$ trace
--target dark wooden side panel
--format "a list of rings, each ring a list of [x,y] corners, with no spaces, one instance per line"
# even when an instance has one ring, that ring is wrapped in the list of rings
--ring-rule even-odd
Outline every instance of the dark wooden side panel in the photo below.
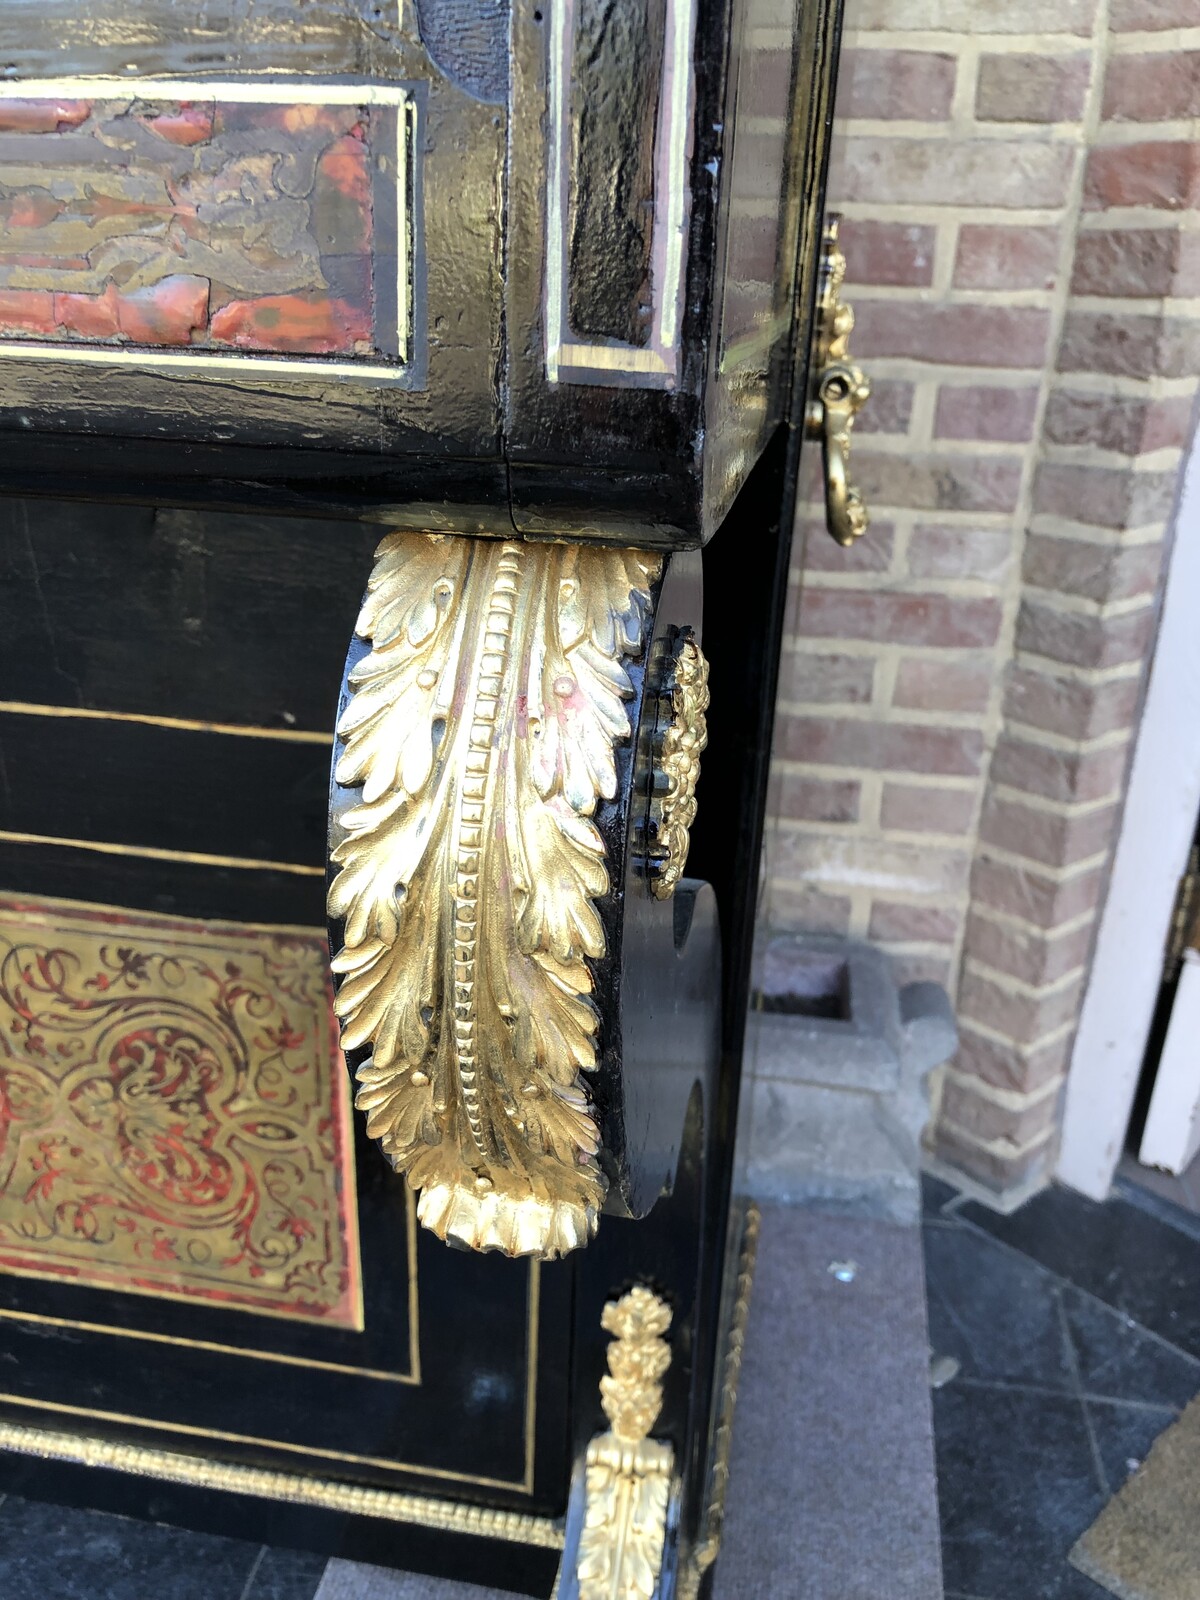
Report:
[[[805,14],[805,46],[799,57],[804,72],[797,82],[799,221],[789,357],[789,420],[777,430],[705,554],[705,646],[711,660],[709,738],[688,870],[711,879],[720,908],[723,951],[722,1066],[710,1124],[711,1145],[696,1358],[701,1371],[714,1371],[725,1276],[737,1122],[776,695],[801,460],[805,399],[808,391],[812,319],[824,205],[833,94],[842,21],[842,0],[817,0]],[[709,1433],[704,1421],[697,1419],[692,1470],[698,1473]]]

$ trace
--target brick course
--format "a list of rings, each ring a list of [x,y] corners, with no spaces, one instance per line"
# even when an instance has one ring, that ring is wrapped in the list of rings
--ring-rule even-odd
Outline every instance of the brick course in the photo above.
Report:
[[[937,438],[1026,443],[1033,439],[1039,396],[1038,388],[1032,386],[1010,387],[976,385],[944,384],[939,388],[934,428]]]
[[[955,88],[957,57],[951,54],[903,49],[891,50],[850,48],[844,50],[841,66],[838,107],[842,118],[901,119],[920,121],[944,120],[949,116]]]
[[[803,599],[792,604],[775,749],[780,786],[767,912],[770,929],[833,929],[880,942],[902,972],[942,975],[957,996],[962,1048],[945,1075],[932,1142],[942,1158],[1001,1192],[1043,1179],[1052,1168],[1060,1101],[1117,825],[1156,618],[1163,558],[1200,370],[1200,127],[1181,132],[1181,119],[1200,119],[1200,46],[1163,37],[1164,30],[1200,27],[1194,0],[1071,0],[1010,0],[983,13],[975,0],[847,0],[849,66],[830,204],[845,209],[849,292],[859,319],[852,344],[876,383],[881,412],[852,457],[879,532],[878,551],[843,554],[810,525]]]
[[[986,54],[980,59],[975,111],[981,121],[1049,123],[1080,120],[1084,111],[1092,64],[1090,54],[1053,55],[1010,53]]]
[[[1055,286],[1062,243],[1060,230],[1052,226],[1020,226],[1008,224],[962,222],[959,226],[953,280],[955,288],[1010,291],[1031,289],[1051,291]]]

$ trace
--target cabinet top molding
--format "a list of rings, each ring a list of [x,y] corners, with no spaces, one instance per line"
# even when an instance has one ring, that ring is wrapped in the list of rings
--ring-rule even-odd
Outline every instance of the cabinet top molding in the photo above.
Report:
[[[0,491],[105,497],[349,517],[470,534],[578,539],[662,549],[697,547],[716,529],[774,432],[790,418],[804,247],[802,148],[816,70],[800,34],[800,10],[763,28],[746,1],[514,0],[511,21],[492,0],[421,0],[413,6],[272,0],[188,17],[164,0],[103,0],[102,7],[0,0],[0,181],[8,198],[0,239],[0,428],[20,433],[21,450],[0,452]]]

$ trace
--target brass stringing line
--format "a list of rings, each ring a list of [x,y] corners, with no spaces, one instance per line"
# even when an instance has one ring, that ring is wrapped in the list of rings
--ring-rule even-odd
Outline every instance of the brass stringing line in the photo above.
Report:
[[[525,1425],[525,1467],[524,1488],[527,1493],[532,1493],[534,1484],[537,1378],[540,1326],[540,1260],[531,1257],[527,1299],[527,1347]]]
[[[329,1460],[521,1493],[525,1492],[524,1479],[517,1481],[470,1474],[385,1458],[365,1456],[290,1442],[166,1421],[149,1419],[124,1413],[84,1407],[0,1392],[0,1403],[36,1410],[40,1410],[176,1433],[184,1436],[219,1440],[223,1442],[263,1447],[305,1456],[314,1456]]]
[[[0,829],[0,840],[13,843],[79,849],[96,853],[211,866],[223,866],[253,870],[267,870],[302,876],[325,877],[324,867],[253,858],[247,858],[178,850],[145,845],[131,846],[102,841],[43,835],[16,830]]]
[[[407,1185],[405,1190],[406,1208],[406,1231],[408,1266],[408,1303],[409,1315],[410,1381],[418,1387],[421,1383],[421,1366],[419,1318],[418,1265],[418,1224],[415,1192]],[[347,1093],[349,1097],[349,1083],[347,1074]]]
[[[383,1370],[301,1358],[277,1352],[266,1352],[208,1341],[126,1328],[5,1308],[0,1308],[0,1319],[71,1329],[79,1331],[203,1351],[264,1362],[355,1376],[376,1381],[413,1386],[420,1383],[420,1375],[391,1373]],[[61,1275],[44,1275],[43,1281],[62,1282]],[[183,1303],[196,1304],[195,1298]],[[147,1419],[147,1426],[158,1425]]]
[[[188,1485],[194,1485],[400,1522],[550,1549],[561,1549],[564,1543],[562,1527],[551,1519],[363,1485],[318,1479],[230,1462],[216,1462],[177,1453],[0,1421],[0,1448],[46,1460],[65,1461]]]
[[[17,891],[0,894],[0,908],[20,909],[30,923],[52,929],[55,923],[46,908],[101,914],[91,920],[105,921],[104,913],[134,917],[164,924],[163,933],[192,938],[209,933],[238,932],[327,939],[325,925],[271,924],[214,919],[192,920],[134,907],[119,906],[105,902],[41,895],[25,897]]]
[[[457,847],[454,912],[453,979],[456,1056],[464,1108],[475,1146],[486,1160],[491,1153],[484,1137],[478,1091],[477,1022],[478,886],[482,830],[486,813],[496,715],[510,649],[517,575],[520,569],[518,545],[504,545],[489,602],[481,660],[475,686],[473,714],[457,805]]]
[[[0,713],[43,717],[53,719],[88,720],[135,724],[171,729],[312,745],[332,748],[332,736],[326,732],[284,728],[278,729],[152,714],[5,700],[0,700]]]

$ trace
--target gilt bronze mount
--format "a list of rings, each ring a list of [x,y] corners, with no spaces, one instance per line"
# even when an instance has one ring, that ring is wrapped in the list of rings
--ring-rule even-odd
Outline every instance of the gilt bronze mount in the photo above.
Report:
[[[850,546],[868,530],[870,517],[862,494],[849,476],[849,463],[852,431],[856,418],[871,394],[870,381],[850,356],[849,341],[854,325],[854,311],[841,293],[846,273],[846,259],[839,242],[840,217],[830,216],[825,227],[818,294],[814,392],[805,418],[809,437],[822,441],[826,519],[829,534],[842,546]]]
[[[653,841],[649,853],[652,893],[662,900],[671,897],[686,867],[691,829],[697,814],[696,788],[700,774],[700,758],[707,745],[706,711],[710,703],[708,662],[690,629],[677,640],[666,688],[670,715],[652,775],[652,793],[648,834]]]
[[[587,1242],[608,1186],[597,1159],[599,1137],[582,1076],[595,1068],[597,1019],[590,962],[605,955],[605,933],[595,904],[609,889],[605,844],[594,819],[598,803],[616,795],[615,744],[630,739],[628,662],[643,651],[643,623],[662,560],[636,551],[395,533],[381,543],[356,631],[372,648],[348,671],[349,698],[340,715],[336,783],[361,793],[336,813],[329,914],[344,924],[344,943],[333,959],[344,1047],[372,1049],[357,1071],[356,1106],[367,1114],[367,1129],[419,1193],[418,1218],[435,1233],[472,1248],[551,1259]]]
[[[674,1471],[674,1453],[670,1444],[650,1437],[663,1402],[662,1380],[671,1363],[671,1349],[665,1337],[671,1323],[671,1308],[648,1287],[637,1285],[603,1311],[601,1327],[614,1337],[607,1350],[609,1372],[600,1381],[603,1410],[611,1426],[588,1444],[585,1467],[585,1501],[576,1562],[577,1600],[652,1600],[661,1570]]]

